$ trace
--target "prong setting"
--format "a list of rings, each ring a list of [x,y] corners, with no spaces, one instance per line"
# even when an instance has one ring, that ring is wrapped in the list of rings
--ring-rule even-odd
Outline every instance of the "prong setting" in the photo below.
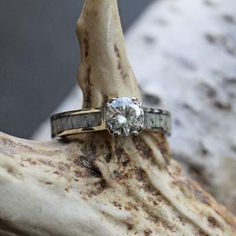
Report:
[[[125,136],[134,135],[136,136],[140,134],[144,126],[144,113],[141,102],[139,102],[139,100],[135,98],[125,97],[121,97],[117,98],[114,98],[109,100],[105,106],[105,120],[107,128],[111,134],[113,134],[119,136]]]

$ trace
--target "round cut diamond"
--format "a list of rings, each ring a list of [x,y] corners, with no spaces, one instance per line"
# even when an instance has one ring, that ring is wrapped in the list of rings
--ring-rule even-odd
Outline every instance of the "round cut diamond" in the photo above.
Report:
[[[108,101],[106,105],[105,112],[106,124],[110,133],[117,135],[121,135],[125,136],[132,135],[137,135],[142,131],[144,124],[144,112],[141,106],[141,104],[137,99],[126,97],[121,97],[119,98],[113,99]]]

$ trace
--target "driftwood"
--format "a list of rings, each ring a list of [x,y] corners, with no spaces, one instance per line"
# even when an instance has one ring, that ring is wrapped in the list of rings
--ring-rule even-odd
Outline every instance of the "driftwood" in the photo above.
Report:
[[[162,134],[144,133],[138,137],[112,137],[105,132],[79,135],[76,140],[56,140],[49,142],[38,142],[23,140],[0,133],[0,235],[87,235],[146,235],[235,235],[236,220],[224,207],[220,205],[196,183],[184,176],[179,165],[171,158],[170,151],[166,138]],[[136,81],[128,62],[124,46],[124,39],[118,14],[116,0],[85,0],[83,11],[78,24],[78,34],[82,50],[82,61],[79,71],[79,82],[84,94],[84,107],[97,107],[102,105],[107,98],[117,96],[126,96],[141,97],[138,88]]]

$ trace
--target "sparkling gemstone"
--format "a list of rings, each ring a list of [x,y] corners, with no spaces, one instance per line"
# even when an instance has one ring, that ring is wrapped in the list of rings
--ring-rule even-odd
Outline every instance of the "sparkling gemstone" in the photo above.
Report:
[[[142,131],[144,124],[144,112],[141,106],[141,104],[137,99],[126,97],[120,97],[108,101],[106,105],[105,111],[105,115],[106,123],[108,129],[112,134],[125,136],[132,135],[137,135]]]

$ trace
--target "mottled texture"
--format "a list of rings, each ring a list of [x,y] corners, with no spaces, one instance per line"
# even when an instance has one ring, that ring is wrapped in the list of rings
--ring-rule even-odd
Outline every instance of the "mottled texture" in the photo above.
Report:
[[[120,137],[111,139],[110,135],[106,133],[83,135],[76,141],[67,143],[55,141],[48,143],[41,143],[14,138],[1,133],[0,138],[0,193],[1,197],[0,206],[0,229],[13,235],[102,235],[147,235],[147,231],[153,233],[149,235],[202,235],[234,235],[235,220],[223,207],[217,204],[213,198],[206,193],[194,182],[189,180],[181,173],[181,169],[177,163],[171,159],[164,136],[145,134],[139,137],[129,138]]]
[[[236,48],[236,0],[191,0],[165,0],[154,2],[142,17],[126,36],[128,54],[143,93],[144,102],[149,106],[156,106],[170,110],[173,117],[173,133],[170,142],[174,158],[184,164],[189,175],[193,177],[219,201],[224,204],[232,211],[236,213],[236,122],[236,56],[234,52]]]
[[[184,176],[179,165],[171,158],[170,149],[165,136],[161,134],[144,133],[136,137],[111,137],[106,131],[96,133],[78,135],[77,139],[72,140],[68,139],[40,143],[32,141],[23,140],[0,133],[0,235],[21,235],[44,236],[48,235],[85,236],[161,235],[203,235],[234,236],[236,232],[236,220],[225,208],[220,205],[196,183]],[[116,0],[86,0],[82,16],[79,22],[79,34],[84,60],[80,68],[79,79],[85,98],[85,107],[101,105],[106,98],[115,95],[139,96],[136,82],[127,63],[117,8]],[[108,78],[108,74],[112,74],[112,83]],[[106,54],[109,58],[109,64],[106,60]],[[100,65],[103,60],[108,63]],[[114,39],[114,28],[117,35]],[[104,43],[104,37],[109,40]],[[94,51],[89,51],[92,46]]]
[[[1,230],[18,235],[139,235],[146,235],[148,231],[155,235],[200,235],[204,233],[208,235],[233,235],[233,230],[235,223],[233,216],[226,212],[224,208],[220,206],[194,182],[187,179],[181,172],[179,165],[171,159],[168,146],[163,137],[158,135],[144,134],[140,137],[128,138],[111,138],[108,134],[104,133],[83,135],[77,140],[71,143],[54,141],[49,143],[38,143],[30,141],[17,139],[4,134],[0,135],[0,179],[1,183],[0,188]]]
[[[232,212],[236,213],[236,133],[235,125],[236,109],[236,70],[236,57],[227,51],[219,42],[225,43],[226,39],[233,49],[236,36],[235,17],[236,5],[234,0],[191,1],[187,0],[158,0],[152,4],[126,35],[128,54],[137,76],[139,84],[143,94],[143,99],[147,106],[168,108],[173,113],[173,134],[170,140],[170,144],[175,158],[183,164],[189,176],[195,179],[220,202],[227,206]],[[70,110],[80,106],[81,94],[76,92],[77,87],[59,107],[59,111]],[[35,136],[36,139],[44,140],[50,137],[49,122],[45,122]]]
[[[84,107],[92,107],[96,108],[102,106],[104,101],[106,101],[110,98],[124,96],[129,96],[141,99],[141,96],[132,70],[128,61],[125,49],[125,44],[123,32],[121,27],[119,15],[117,13],[117,3],[114,1],[105,1],[97,0],[95,1],[85,1],[82,14],[78,22],[77,31],[81,47],[81,63],[79,69],[79,84],[83,91],[84,97]]]

